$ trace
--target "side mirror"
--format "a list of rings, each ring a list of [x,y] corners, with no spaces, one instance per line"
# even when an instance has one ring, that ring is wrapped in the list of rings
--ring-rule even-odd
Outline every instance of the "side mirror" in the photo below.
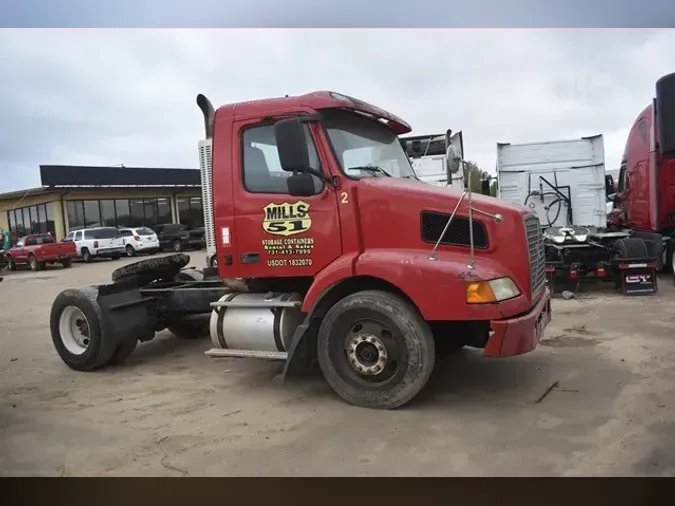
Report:
[[[461,131],[451,136],[446,136],[447,141],[446,152],[446,169],[448,178],[448,182],[452,180],[451,175],[459,172],[462,167],[463,155],[463,144],[462,133]]]
[[[274,126],[274,132],[276,140],[280,163],[283,170],[291,172],[305,172],[310,167],[309,154],[305,132],[303,124],[299,118],[291,118],[277,122]]]
[[[308,172],[300,172],[291,175],[286,179],[288,191],[291,196],[298,197],[307,197],[312,196],[316,193],[315,189],[313,176]]]

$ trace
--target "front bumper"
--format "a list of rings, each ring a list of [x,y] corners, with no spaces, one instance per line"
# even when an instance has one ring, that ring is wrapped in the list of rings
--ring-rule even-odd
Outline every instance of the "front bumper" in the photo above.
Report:
[[[488,357],[510,357],[525,354],[535,349],[544,332],[544,330],[551,320],[551,294],[547,286],[542,296],[535,306],[527,313],[521,316],[509,319],[490,321],[491,334],[485,346],[483,354]]]

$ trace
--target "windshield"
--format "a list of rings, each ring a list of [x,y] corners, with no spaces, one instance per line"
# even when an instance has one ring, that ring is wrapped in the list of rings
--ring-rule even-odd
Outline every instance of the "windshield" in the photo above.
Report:
[[[321,117],[338,160],[344,172],[351,178],[377,177],[417,178],[396,134],[389,128],[378,121],[356,113],[340,110],[326,110]]]

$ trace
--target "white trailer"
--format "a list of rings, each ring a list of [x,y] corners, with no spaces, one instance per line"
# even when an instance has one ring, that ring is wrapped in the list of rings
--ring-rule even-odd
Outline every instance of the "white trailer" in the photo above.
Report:
[[[543,226],[578,226],[598,228],[606,228],[607,200],[605,177],[604,144],[602,135],[575,139],[517,144],[498,144],[497,159],[498,196],[507,201],[527,206],[537,214]]]
[[[451,181],[448,183],[448,150],[451,149],[453,153],[463,153],[463,140],[461,131],[453,135],[451,130],[447,130],[445,134],[436,134],[405,136],[400,137],[401,143],[418,178],[422,181],[435,186],[450,186],[460,189],[464,189],[464,178],[461,170],[452,175]]]
[[[604,145],[602,134],[574,139],[516,144],[498,143],[497,150],[498,197],[512,203],[526,206],[536,213],[544,230],[543,235],[549,285],[577,286],[580,279],[589,276],[612,278],[624,294],[654,293],[657,288],[655,273],[656,260],[649,255],[651,250],[644,240],[632,237],[629,229],[615,229],[607,227],[608,199],[607,175],[605,170]]]

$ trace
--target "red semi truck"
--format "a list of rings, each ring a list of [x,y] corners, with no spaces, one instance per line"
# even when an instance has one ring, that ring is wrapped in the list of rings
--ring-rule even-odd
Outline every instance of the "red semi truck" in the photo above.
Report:
[[[608,222],[615,227],[632,229],[634,237],[643,239],[654,247],[654,257],[662,259],[663,267],[671,269],[675,274],[675,85],[675,72],[659,78],[656,84],[656,96],[648,106],[638,115],[631,128],[625,147],[618,178],[617,191],[613,199],[613,208],[608,217]]]
[[[332,389],[350,404],[387,410],[406,404],[424,387],[431,373],[437,356],[468,346],[482,348],[486,357],[510,357],[533,351],[551,317],[550,294],[545,282],[545,261],[539,221],[527,208],[459,190],[432,186],[418,180],[397,136],[412,130],[404,120],[365,102],[326,90],[296,97],[266,99],[222,106],[216,111],[203,94],[196,99],[204,117],[206,139],[200,143],[208,256],[205,270],[184,269],[190,258],[182,253],[138,262],[113,271],[113,283],[63,291],[54,301],[50,321],[53,343],[64,362],[74,370],[89,371],[126,359],[139,341],[146,341],[165,328],[180,338],[195,338],[210,334],[214,348],[205,352],[209,356],[254,357],[286,361],[279,379],[319,366]],[[462,153],[449,146],[447,160],[449,176],[461,169]]]

